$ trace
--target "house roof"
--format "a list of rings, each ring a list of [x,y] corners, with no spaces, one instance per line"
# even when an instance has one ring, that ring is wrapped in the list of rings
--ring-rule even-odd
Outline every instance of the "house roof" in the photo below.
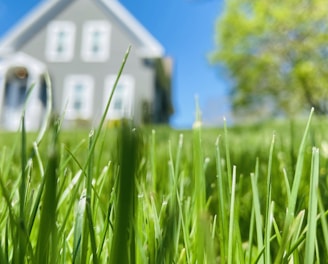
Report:
[[[59,13],[63,10],[70,4],[75,1],[80,1],[78,0],[45,0],[38,6],[28,14],[9,31],[0,42],[0,57],[16,51],[25,43],[37,32],[54,18]],[[115,22],[119,24],[136,42],[138,46],[136,49],[140,56],[151,58],[163,57],[164,53],[164,50],[162,46],[122,5],[116,0],[91,0],[96,4],[101,7],[103,11],[115,19]]]

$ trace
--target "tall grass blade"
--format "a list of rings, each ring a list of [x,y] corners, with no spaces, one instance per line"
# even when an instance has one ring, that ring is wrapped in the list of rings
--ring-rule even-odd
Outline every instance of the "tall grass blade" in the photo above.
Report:
[[[318,190],[318,202],[320,213],[320,218],[322,229],[325,246],[325,249],[328,254],[328,229],[327,216],[326,218],[327,212],[324,208],[321,193],[319,188]]]
[[[204,162],[202,146],[201,130],[202,124],[201,119],[201,115],[197,99],[196,97],[196,119],[193,125],[193,155],[194,177],[194,185],[195,191],[194,189],[195,205],[195,214],[197,215],[202,212],[205,207],[206,201],[205,177],[204,172]]]
[[[101,256],[104,249],[105,242],[109,227],[111,223],[110,222],[110,216],[112,207],[110,202],[109,205],[107,209],[107,212],[105,220],[104,227],[101,234],[101,242],[97,245],[99,245],[97,251],[98,258],[99,260]]]
[[[168,200],[167,205],[165,217],[163,218],[165,223],[162,227],[162,238],[159,243],[159,251],[156,255],[156,263],[162,262],[170,262],[174,260],[175,251],[177,250],[176,246],[177,224],[178,221],[177,216],[177,197],[176,193],[177,189],[173,162],[171,159],[169,162],[169,175],[171,179],[170,184],[170,191],[169,189],[170,196]],[[153,209],[155,212],[155,204],[153,204]]]
[[[114,233],[111,248],[109,264],[123,263],[121,264],[135,263],[135,240],[134,233],[135,209],[137,195],[136,194],[136,179],[138,159],[138,148],[139,142],[137,130],[132,130],[130,126],[124,121],[121,128],[119,143],[120,151],[120,161],[119,180],[117,188],[117,200],[115,206],[115,214]]]
[[[228,135],[227,122],[225,118],[224,119],[224,128],[225,144],[226,158],[227,168],[228,182],[229,186],[228,190],[230,191],[232,187],[231,184],[231,177],[232,179],[231,168],[230,152],[229,141]]]
[[[18,250],[18,259],[14,260],[20,262],[18,263],[23,263],[25,256],[27,240],[25,233],[26,233],[25,212],[26,194],[27,190],[26,175],[27,157],[26,148],[26,141],[25,118],[25,109],[22,114],[21,121],[21,174],[19,190],[19,223],[17,227],[18,229],[17,236],[18,234],[18,241],[19,243],[17,248]]]
[[[92,176],[93,164],[93,159],[94,155],[89,155],[91,158],[88,160],[87,169],[84,173],[86,175],[85,180],[85,191],[86,189],[85,202],[83,204],[85,207],[83,211],[83,218],[81,248],[81,262],[82,264],[86,263],[88,255],[88,248],[89,236],[91,241],[91,246],[93,254],[93,259],[94,263],[97,263],[97,256],[95,248],[95,240],[94,236],[93,223],[91,209]],[[89,133],[89,152],[93,142],[93,135],[94,137],[93,130]],[[90,233],[92,236],[91,238]]]
[[[52,85],[50,79],[49,73],[46,73],[44,77],[45,77],[46,87],[46,97],[47,95],[46,102],[46,107],[45,116],[37,137],[36,142],[35,140],[36,145],[39,145],[44,137],[50,121],[51,120],[52,110],[53,101],[52,96]]]
[[[264,263],[271,263],[271,257],[270,253],[271,247],[271,234],[274,216],[274,203],[272,200],[271,203],[269,205],[266,223],[265,228],[265,232],[264,251]]]
[[[284,180],[287,196],[287,203],[288,205],[290,200],[291,194],[291,190],[289,182],[287,173],[286,169],[283,169]]]
[[[14,261],[23,262],[25,257],[26,248],[29,239],[27,235],[26,224],[25,208],[26,204],[27,184],[26,174],[27,164],[27,146],[26,137],[25,116],[26,108],[28,100],[34,88],[34,85],[31,85],[28,90],[25,96],[24,104],[21,119],[21,175],[19,191],[19,201],[20,209],[19,207],[18,233],[17,232],[18,238],[18,259]],[[14,252],[14,260],[16,255]]]
[[[307,124],[305,130],[301,143],[298,154],[296,166],[294,179],[291,191],[291,199],[288,205],[288,209],[287,220],[291,220],[288,218],[292,218],[294,216],[297,199],[298,192],[301,180],[303,166],[304,162],[304,158],[306,143],[307,138],[309,131],[311,121],[314,110],[313,108],[312,108]]]
[[[307,218],[308,228],[306,236],[305,249],[305,263],[313,263],[314,261],[315,246],[316,240],[317,221],[316,219],[317,215],[318,199],[317,195],[319,176],[319,149],[313,147],[312,154],[311,170],[310,179],[310,193],[308,209],[308,214]]]
[[[293,254],[293,257],[297,256],[298,258],[298,253],[297,248],[298,248],[300,244],[304,242],[305,236],[301,234],[302,227],[304,220],[305,214],[305,210],[301,210],[298,215],[294,218],[290,226],[290,231],[288,234],[287,240],[288,242],[288,247],[285,249],[286,253],[285,251],[284,261],[287,261]]]
[[[220,144],[220,137],[218,137],[216,141],[216,170],[217,182],[218,204],[218,212],[219,218],[218,216],[219,228],[219,239],[220,253],[220,257],[223,262],[225,262],[228,254],[228,235],[229,225],[227,220],[228,218],[226,210],[226,206],[227,202],[226,197],[228,197],[227,192],[228,188],[229,187],[224,185],[224,183],[221,163]]]
[[[156,191],[157,178],[156,165],[156,131],[154,130],[152,130],[151,139],[151,147],[150,151],[151,157],[151,167],[152,179],[153,191]]]
[[[289,240],[287,239],[290,237],[291,227],[294,217],[295,213],[295,209],[302,175],[306,145],[306,142],[314,109],[312,107],[305,129],[301,143],[299,149],[296,165],[294,178],[293,183],[291,187],[291,191],[290,198],[288,202],[287,211],[283,229],[282,233],[282,237],[281,244],[274,262],[275,264],[279,264],[283,262],[283,259],[286,254],[285,254]]]
[[[165,219],[165,223],[162,228],[163,228],[163,235],[162,240],[159,246],[159,253],[157,254],[157,258],[156,263],[163,262],[172,262],[174,259],[178,251],[179,241],[179,232],[180,228],[179,213],[178,214],[180,200],[179,197],[179,188],[178,181],[179,167],[181,155],[181,151],[183,143],[183,137],[180,133],[176,154],[176,158],[174,163],[171,146],[171,142],[169,142],[169,174],[170,178],[169,191],[169,198],[167,207],[167,211]]]
[[[263,227],[261,211],[260,206],[260,197],[257,183],[259,171],[259,162],[257,158],[255,173],[251,173],[251,182],[253,198],[253,202],[255,217],[255,223],[257,239],[257,246],[259,252],[263,247],[264,245],[263,238]],[[263,258],[261,257],[258,263],[263,263]]]
[[[270,248],[271,250],[270,244],[272,217],[272,213],[274,212],[270,211],[273,209],[271,204],[272,196],[272,177],[271,173],[272,169],[272,164],[273,154],[275,139],[275,133],[272,138],[272,142],[271,142],[269,158],[268,167],[267,179],[266,188],[266,220],[264,238],[264,249],[265,247],[264,256],[264,263],[271,263]]]
[[[66,243],[66,234],[64,234],[63,237],[62,244],[61,249],[62,247],[62,250],[60,254],[61,254],[61,259],[60,263],[63,264],[67,263],[66,262],[66,249],[67,251]]]
[[[251,211],[251,215],[249,231],[248,239],[247,244],[247,251],[245,252],[246,260],[245,262],[249,264],[254,263],[252,262],[253,254],[253,241],[255,222],[255,215],[254,206],[253,206]]]
[[[240,206],[241,196],[241,191],[242,189],[244,176],[241,174],[237,183],[237,178],[236,180],[236,192],[234,200],[235,200],[234,207],[235,212],[234,215],[234,233],[235,249],[236,261],[241,264],[245,264],[245,256],[241,234],[240,219],[240,214],[241,210]]]
[[[39,211],[42,195],[43,193],[46,180],[46,178],[44,177],[42,177],[40,184],[37,191],[35,199],[30,211],[29,219],[27,227],[28,234],[31,234],[33,226],[35,222],[35,219],[37,215],[38,209]]]
[[[75,216],[74,235],[73,246],[73,250],[72,263],[76,263],[79,264],[83,262],[82,257],[82,253],[83,249],[82,245],[84,230],[85,222],[85,218],[86,198],[86,190],[84,189],[82,193],[81,197],[77,206],[77,208]]]
[[[88,158],[87,156],[86,164],[83,171],[87,171],[86,170],[89,164],[89,162],[93,155],[96,144],[100,135],[101,130],[104,124],[107,117],[110,105],[111,102],[118,84],[120,78],[122,74],[131,49],[131,46],[129,46],[123,58],[123,60],[112,88],[112,90],[108,100],[103,114],[97,129],[96,128],[94,139],[92,144],[88,153]]]
[[[181,252],[178,263],[179,263],[180,260],[180,264],[185,256],[186,260],[186,263],[190,263],[191,261],[191,249],[188,229],[187,225],[188,226],[187,220],[183,210],[183,202],[182,204],[184,186],[183,185],[183,181],[181,181],[180,184],[180,191],[178,197],[177,196],[178,202],[179,214],[180,218],[181,226],[183,237],[183,243],[182,243],[184,247],[182,251]]]
[[[48,163],[45,174],[45,187],[42,202],[42,207],[41,211],[39,231],[37,241],[36,251],[35,255],[37,263],[56,263],[58,257],[56,249],[57,249],[57,231],[56,220],[57,198],[57,180],[58,158],[58,149],[57,151],[58,143],[58,132],[56,124],[53,124],[52,138],[49,147],[49,152]]]
[[[233,169],[232,178],[232,188],[231,193],[230,210],[229,226],[228,245],[228,264],[232,264],[235,263],[233,251],[234,249],[233,244],[234,246],[234,233],[235,225],[234,227],[235,221],[235,201],[236,181],[236,168],[234,165]]]
[[[205,247],[205,235],[202,229],[202,218],[205,213],[206,203],[206,190],[205,183],[204,162],[202,146],[201,129],[202,126],[200,109],[198,103],[198,99],[196,96],[196,119],[193,125],[192,133],[193,137],[193,150],[194,184],[193,182],[194,193],[193,197],[194,201],[194,208],[195,230],[195,241],[194,239],[196,261],[200,264],[204,262],[204,256],[206,256]]]

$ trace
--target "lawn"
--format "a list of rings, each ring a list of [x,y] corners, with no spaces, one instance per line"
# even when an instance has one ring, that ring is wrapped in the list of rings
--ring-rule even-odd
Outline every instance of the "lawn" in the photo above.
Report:
[[[61,118],[52,117],[50,103],[47,108],[46,121],[38,133],[26,133],[23,114],[21,129],[16,133],[0,133],[0,263],[176,263],[275,263],[324,263],[328,256],[328,230],[327,219],[328,197],[327,165],[328,149],[327,121],[314,116],[311,110],[308,120],[276,121],[250,126],[240,126],[204,129],[198,114],[192,129],[183,131],[174,130],[168,127],[135,127],[128,121],[122,121],[119,127],[107,127],[105,121],[111,100],[128,55],[127,51],[99,126],[89,131],[64,131],[61,127]],[[48,103],[52,92],[48,92]]]
[[[0,263],[264,263],[323,263],[328,257],[327,209],[328,205],[327,174],[328,136],[326,132],[327,122],[311,114],[309,120],[275,121],[249,126],[237,126],[217,128],[204,128],[196,121],[193,129],[180,131],[165,127],[147,127],[135,128],[125,121],[118,128],[100,127],[93,131],[62,131],[56,122],[37,140],[38,134],[20,132],[16,133],[1,133],[0,140],[0,188],[0,230],[1,234]]]

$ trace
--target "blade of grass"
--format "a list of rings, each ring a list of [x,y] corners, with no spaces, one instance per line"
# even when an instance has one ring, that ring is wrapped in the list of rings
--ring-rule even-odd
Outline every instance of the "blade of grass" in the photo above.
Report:
[[[236,168],[234,165],[233,169],[232,178],[232,188],[231,193],[230,210],[229,226],[228,241],[228,262],[226,263],[230,264],[234,263],[233,253],[234,233],[234,225],[235,221],[234,217],[235,211],[235,200],[236,180]]]
[[[193,151],[193,166],[194,174],[193,172],[194,181],[193,185],[194,191],[193,195],[194,203],[194,208],[195,230],[195,234],[194,241],[195,247],[194,251],[196,260],[200,264],[204,262],[204,256],[206,256],[205,247],[205,234],[201,228],[202,224],[202,216],[204,215],[206,206],[206,188],[205,183],[204,162],[202,146],[201,129],[202,125],[201,118],[201,113],[198,102],[198,98],[195,96],[196,112],[196,118],[192,130],[192,135],[193,139],[192,143]]]
[[[165,225],[162,226],[162,238],[159,243],[159,249],[157,254],[156,264],[162,261],[166,262],[170,262],[174,259],[175,251],[176,250],[175,246],[177,227],[177,218],[176,220],[177,212],[177,201],[176,192],[177,188],[176,184],[173,161],[171,156],[171,160],[169,162],[169,174],[170,178],[169,191],[169,197],[165,214]]]
[[[305,235],[301,234],[301,230],[304,220],[305,214],[305,210],[303,210],[299,212],[299,213],[293,220],[293,221],[290,226],[290,231],[287,238],[288,243],[288,247],[285,254],[284,259],[286,262],[290,257],[291,255],[299,253],[297,252],[297,248],[303,243],[305,239]]]
[[[299,149],[296,165],[294,178],[293,183],[291,189],[291,194],[288,203],[287,211],[282,234],[281,246],[280,246],[274,262],[275,264],[279,264],[283,262],[284,255],[287,248],[288,240],[290,236],[291,228],[290,228],[294,218],[295,212],[295,208],[296,206],[298,193],[302,175],[306,145],[306,141],[308,136],[310,125],[314,110],[312,107],[305,129],[301,143]]]
[[[26,184],[26,169],[27,163],[26,144],[26,140],[25,119],[25,109],[22,114],[21,121],[21,174],[19,192],[19,206],[20,204],[19,212],[18,237],[19,244],[18,249],[18,259],[14,261],[18,261],[19,263],[23,263],[24,261],[26,249],[26,245],[27,243],[25,233],[26,229],[25,216],[25,208],[27,187]]]
[[[227,189],[230,191],[232,187],[231,184],[231,177],[232,179],[231,170],[231,166],[230,153],[229,140],[228,135],[227,122],[225,117],[224,119],[224,130],[225,144],[226,158],[227,166],[228,184],[229,188]]]
[[[114,226],[114,233],[111,248],[109,264],[114,264],[119,263],[126,264],[135,262],[135,245],[134,232],[133,228],[135,219],[136,188],[135,184],[136,178],[139,139],[138,136],[137,131],[131,129],[129,125],[124,122],[122,124],[120,136],[120,164],[119,179],[117,193],[117,201],[115,205],[115,210],[116,214]]]
[[[182,206],[181,202],[182,203],[184,187],[181,183],[183,182],[180,177],[179,179],[180,173],[181,153],[182,153],[183,147],[183,142],[184,138],[183,134],[179,134],[179,139],[177,151],[175,165],[174,172],[175,170],[175,186],[174,184],[176,199],[175,197],[175,202],[177,205],[175,208],[176,217],[177,225],[175,237],[176,241],[175,248],[175,255],[176,255],[179,249],[180,235],[180,231],[182,228],[183,220],[181,215],[182,211],[180,209]]]
[[[317,214],[318,200],[317,194],[319,177],[319,149],[313,147],[312,154],[311,170],[310,179],[310,193],[308,209],[308,218],[307,216],[308,230],[306,235],[305,250],[305,263],[314,263],[314,257],[316,238],[317,223],[316,218]]]
[[[236,185],[238,184],[238,188],[236,187],[235,201],[234,208],[235,212],[234,217],[234,235],[235,247],[236,261],[241,264],[245,264],[245,257],[241,235],[240,223],[239,219],[240,215],[240,209],[241,191],[242,189],[244,176],[241,174],[239,178],[238,183],[236,183]]]
[[[78,204],[77,209],[75,216],[74,234],[73,249],[72,263],[76,263],[78,264],[82,263],[82,248],[83,230],[85,223],[85,216],[86,192],[84,189]]]
[[[328,227],[326,215],[327,215],[327,211],[325,211],[323,204],[322,198],[321,196],[320,189],[318,189],[318,202],[320,213],[320,219],[322,228],[323,236],[325,244],[325,249],[327,253],[328,251]]]
[[[86,164],[83,171],[86,171],[87,168],[90,160],[92,158],[96,144],[100,135],[101,130],[107,117],[107,116],[112,99],[120,78],[122,74],[124,68],[129,55],[130,54],[131,46],[129,46],[125,54],[121,65],[114,83],[112,89],[111,93],[108,100],[103,114],[97,129],[95,131],[95,135],[92,144],[88,153],[87,159],[85,164]]]
[[[275,236],[276,236],[279,247],[281,244],[281,232],[275,219],[273,217],[273,228],[275,232]]]
[[[284,180],[286,192],[287,194],[287,204],[289,204],[290,197],[291,195],[291,191],[290,187],[287,173],[286,169],[283,169]]]
[[[205,207],[206,201],[205,179],[204,170],[204,162],[202,146],[201,129],[202,125],[201,120],[201,113],[199,107],[197,97],[196,99],[196,119],[193,125],[193,156],[194,178],[194,184],[195,192],[194,190],[195,204],[195,215],[197,215],[203,211]]]
[[[153,128],[151,138],[151,148],[150,152],[151,156],[151,167],[152,177],[153,191],[156,192],[157,177],[156,168],[156,132]]]
[[[51,141],[49,147],[49,159],[44,178],[45,178],[45,187],[42,202],[39,231],[37,241],[36,252],[35,256],[38,263],[56,263],[58,256],[56,251],[57,247],[57,228],[56,223],[57,195],[56,191],[57,189],[57,181],[58,159],[58,152],[57,148],[58,144],[58,132],[57,128],[56,123],[52,125],[52,136]]]
[[[253,206],[251,211],[251,215],[249,231],[248,240],[248,246],[247,250],[245,254],[247,259],[246,260],[247,263],[250,264],[252,263],[253,245],[253,238],[255,222],[255,215],[254,206]]]
[[[255,217],[255,223],[257,238],[257,245],[258,251],[262,249],[264,245],[263,238],[263,228],[261,212],[260,207],[260,197],[257,183],[259,171],[259,161],[257,158],[255,173],[251,173],[251,182],[253,198],[253,202]],[[263,259],[262,256],[259,260],[259,263],[263,263]]]
[[[219,235],[220,255],[221,259],[225,262],[228,254],[228,234],[229,226],[227,220],[228,219],[226,211],[226,203],[227,205],[226,197],[228,197],[227,191],[228,187],[229,186],[224,186],[224,182],[223,177],[221,163],[221,157],[219,143],[220,145],[220,137],[218,137],[216,141],[216,159],[217,187],[218,199],[219,205],[218,203],[219,221],[219,231],[220,231]]]
[[[92,249],[93,263],[96,264],[98,263],[97,252],[97,248],[94,229],[93,221],[92,217],[93,213],[91,207],[92,184],[93,174],[93,164],[94,160],[92,157],[89,161],[88,171],[86,179],[86,208],[88,227],[89,228],[88,232],[90,236],[91,248]],[[89,135],[89,149],[92,146],[94,137],[93,131],[91,131]],[[87,233],[85,237],[88,237]]]
[[[184,247],[179,258],[181,263],[181,261],[184,259],[181,257],[185,256],[187,264],[191,262],[190,249],[191,251],[190,240],[188,237],[188,235],[189,235],[186,221],[187,221],[183,211],[183,205],[184,205],[182,201],[183,199],[184,185],[183,181],[180,181],[180,191],[178,197],[177,196],[178,202],[179,213],[181,225],[183,236],[183,243],[182,243]]]
[[[46,102],[46,107],[45,116],[40,130],[39,131],[35,144],[38,146],[41,142],[43,139],[49,124],[50,120],[51,120],[52,110],[53,101],[52,96],[52,85],[50,79],[49,73],[47,73],[43,76],[45,77],[46,87],[46,97],[47,95]]]
[[[30,235],[32,230],[37,213],[38,210],[40,206],[41,197],[44,189],[45,181],[44,174],[44,170],[41,158],[37,144],[34,142],[33,146],[34,148],[34,152],[38,165],[40,171],[41,181],[40,185],[38,187],[37,193],[33,205],[31,205],[31,208],[30,213],[28,219],[29,220],[27,226],[28,234]]]
[[[102,230],[101,229],[100,235],[101,233],[100,237],[101,237],[99,245],[98,243],[97,254],[99,260],[100,260],[103,252],[106,238],[110,225],[112,228],[112,225],[110,221],[110,217],[113,206],[112,207],[113,202],[114,198],[113,200],[114,195],[113,194],[113,189],[112,191],[106,209],[106,215]],[[108,162],[108,164],[103,170],[102,174],[100,178],[106,178],[104,177],[108,175],[109,168],[111,167],[112,162]],[[102,190],[103,186],[101,186],[100,191]],[[100,202],[100,199],[98,199],[98,202]]]
[[[101,234],[101,239],[98,247],[98,251],[97,253],[98,259],[100,259],[104,248],[106,237],[106,236],[108,232],[109,226],[111,225],[110,222],[110,216],[112,207],[110,202],[107,209],[107,212],[105,220],[104,227]]]
[[[63,237],[62,244],[61,249],[62,247],[61,255],[61,259],[60,263],[63,264],[67,263],[66,262],[66,234],[64,234]]]
[[[270,254],[271,246],[271,234],[273,222],[274,214],[274,203],[272,200],[271,203],[269,205],[268,211],[266,224],[265,231],[264,254],[264,263],[271,263],[271,258]]]
[[[266,220],[265,224],[264,243],[264,249],[265,247],[264,256],[264,263],[271,263],[270,248],[271,250],[270,243],[272,218],[271,214],[274,212],[271,212],[272,207],[271,202],[272,204],[272,178],[271,174],[272,168],[272,163],[273,153],[275,141],[275,134],[273,134],[272,140],[271,142],[268,166],[267,180],[266,187]]]
[[[169,177],[170,181],[169,188],[169,196],[166,216],[165,221],[166,224],[163,227],[163,238],[159,246],[158,260],[155,262],[157,263],[161,261],[168,262],[173,261],[178,251],[179,241],[179,232],[180,226],[178,210],[179,195],[178,188],[178,181],[179,167],[181,155],[181,150],[183,142],[183,136],[180,134],[177,150],[176,158],[174,163],[172,152],[171,141],[169,141]]]

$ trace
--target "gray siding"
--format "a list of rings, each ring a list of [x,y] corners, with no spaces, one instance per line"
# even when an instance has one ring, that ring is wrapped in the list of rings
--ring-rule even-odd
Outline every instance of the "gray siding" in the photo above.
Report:
[[[63,107],[62,96],[63,83],[66,76],[72,74],[85,74],[92,75],[95,81],[95,88],[93,116],[95,116],[95,121],[99,121],[101,115],[103,103],[104,81],[109,74],[116,74],[120,66],[125,52],[129,44],[133,46],[123,73],[134,77],[135,83],[135,93],[134,114],[136,123],[140,123],[142,118],[141,114],[141,105],[143,101],[153,102],[154,98],[154,84],[155,74],[154,69],[146,65],[140,57],[136,53],[134,48],[137,44],[122,30],[106,12],[106,14],[93,2],[89,0],[79,0],[73,2],[53,20],[64,20],[71,21],[75,24],[76,28],[74,58],[68,62],[48,62],[45,54],[45,50],[47,34],[47,27],[45,26],[22,47],[21,51],[36,58],[47,65],[52,81],[54,89],[54,102],[56,110],[60,112]],[[111,24],[110,47],[109,57],[108,61],[102,62],[86,62],[81,59],[82,30],[83,24],[87,20],[107,20]]]

